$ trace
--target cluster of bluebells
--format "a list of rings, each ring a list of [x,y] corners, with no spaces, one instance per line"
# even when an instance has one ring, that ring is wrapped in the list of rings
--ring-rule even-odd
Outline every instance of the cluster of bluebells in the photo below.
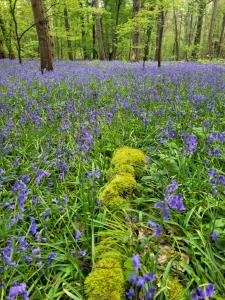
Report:
[[[213,132],[209,135],[208,136],[206,144],[209,144],[209,146],[207,149],[207,154],[212,155],[216,157],[221,156],[222,152],[223,154],[224,148],[225,136],[225,132]]]
[[[24,205],[26,201],[29,190],[25,182],[21,180],[17,180],[19,181],[16,181],[12,188],[12,189],[15,194],[18,193],[18,202],[19,210],[22,212],[24,212]]]
[[[126,292],[126,298],[130,300],[134,299],[135,295],[135,291],[142,293],[144,296],[143,300],[152,300],[156,291],[156,289],[153,283],[155,280],[155,274],[153,273],[146,273],[142,275],[140,275],[142,268],[140,257],[139,255],[133,255],[132,257],[132,261],[133,267],[136,273],[132,274],[130,274],[129,284],[131,285],[130,289]]]
[[[210,283],[211,284],[206,285],[205,290],[201,289],[203,288],[197,287],[195,290],[191,295],[192,299],[193,300],[209,299],[209,298],[213,297],[213,296],[215,293],[214,285]]]
[[[181,193],[176,193],[177,188],[178,190],[178,185],[176,181],[175,181],[166,187],[166,190],[164,195],[165,197],[163,201],[156,202],[155,205],[156,208],[159,208],[165,220],[167,220],[169,219],[170,209],[173,209],[177,211],[177,212],[181,212],[185,210],[185,207],[183,201],[183,197]]]
[[[196,135],[192,134],[193,135],[186,135],[184,138],[185,148],[186,152],[192,155],[197,149],[198,143],[198,139]]]
[[[153,227],[151,228],[155,229],[155,235],[156,237],[160,237],[162,234],[162,226],[159,225],[151,220],[148,221],[148,226]]]
[[[29,297],[28,292],[26,286],[26,284],[24,283],[14,283],[12,287],[10,289],[7,297],[5,298],[8,300],[16,300],[18,295],[23,297],[23,300],[29,300]]]
[[[218,170],[210,168],[208,168],[208,175],[210,179],[209,178],[209,183],[212,187],[212,195],[214,196],[220,193],[225,195],[225,176],[219,174]]]

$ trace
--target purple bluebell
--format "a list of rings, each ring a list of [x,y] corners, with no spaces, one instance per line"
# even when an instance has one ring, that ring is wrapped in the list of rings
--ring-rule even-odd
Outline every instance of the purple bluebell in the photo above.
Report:
[[[211,233],[211,239],[212,241],[216,241],[218,238],[218,234],[219,236],[218,232],[214,231]]]
[[[141,270],[142,266],[141,267],[140,257],[139,255],[135,255],[133,254],[132,258],[132,262],[134,270],[137,272],[139,270]]]
[[[135,292],[133,288],[130,288],[128,292],[126,292],[126,295],[127,299],[132,300],[132,299],[135,295]]]
[[[7,300],[14,300],[18,297],[16,296],[22,295],[24,300],[28,300],[29,299],[28,294],[28,292],[26,288],[26,284],[24,283],[17,283],[11,287],[9,291],[9,293],[7,297]]]

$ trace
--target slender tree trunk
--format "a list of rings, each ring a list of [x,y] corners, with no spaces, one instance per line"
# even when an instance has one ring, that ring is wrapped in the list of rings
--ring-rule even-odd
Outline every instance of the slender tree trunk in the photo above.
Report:
[[[97,12],[96,17],[96,28],[95,26],[96,32],[96,36],[98,41],[99,55],[99,59],[101,60],[105,60],[106,56],[105,57],[105,52],[103,40],[103,35],[101,22],[101,18],[99,14]],[[99,0],[93,0],[93,6],[98,9],[99,7]]]
[[[116,46],[117,42],[117,35],[116,30],[119,23],[119,19],[120,9],[122,2],[122,0],[116,0],[116,7],[115,22],[115,26],[113,30],[112,39],[112,52],[111,56],[113,60],[114,59],[116,58],[117,44]]]
[[[64,8],[64,19],[65,27],[67,34],[67,42],[68,52],[68,56],[69,60],[73,61],[73,56],[72,45],[70,37],[70,27],[68,15],[68,11],[66,5]]]
[[[0,38],[0,59],[4,59],[6,57],[5,54],[3,47],[3,42]]]
[[[83,56],[84,60],[88,59],[87,47],[86,40],[85,22],[84,17],[81,11],[80,21],[81,19],[81,28],[82,42]],[[79,4],[82,10],[83,7],[83,4],[81,0],[79,3]]]
[[[148,61],[149,57],[149,46],[151,38],[152,31],[153,27],[153,24],[150,22],[147,27],[146,38],[144,49],[143,66],[144,69],[145,67],[145,62]],[[149,11],[154,11],[154,7],[152,5],[149,9]]]
[[[225,13],[224,11],[223,18],[223,19],[221,27],[220,37],[218,47],[217,53],[218,57],[222,57],[223,55],[224,43],[224,39],[225,23]]]
[[[48,72],[53,70],[53,62],[52,47],[52,43],[50,38],[48,25],[48,21],[45,15],[44,7],[43,2],[42,0],[31,0],[32,7],[36,29],[38,37],[40,53],[41,63],[41,72],[43,73],[45,68]]]
[[[179,44],[178,29],[178,25],[176,12],[174,7],[173,8],[174,25],[174,30],[175,36],[174,43],[174,47],[176,59],[176,61],[179,61]]]
[[[159,13],[158,16],[157,27],[156,42],[156,46],[155,59],[156,59],[158,63],[158,67],[161,67],[162,51],[162,47],[163,35],[165,20],[165,11],[164,13],[163,8],[161,8]]]
[[[22,64],[21,47],[21,42],[20,44],[21,39],[21,36],[19,36],[17,20],[16,19],[16,11],[15,13],[16,8],[17,0],[14,0],[14,4],[11,0],[9,1],[10,5],[10,13],[12,17],[14,24],[16,38],[17,46],[17,51],[18,55],[19,63]]]
[[[213,36],[215,27],[216,19],[217,9],[219,0],[218,2],[218,0],[214,0],[213,3],[212,15],[211,19],[209,32],[208,39],[208,53],[210,58],[212,58],[213,54]]]
[[[5,26],[4,21],[1,15],[0,16],[0,27],[2,32],[3,38],[4,41],[8,51],[8,55],[9,59],[15,59],[15,55],[12,49],[11,44],[11,34],[8,37],[7,34]],[[11,25],[10,28],[11,29]],[[9,31],[11,32],[11,30]]]
[[[139,61],[139,49],[140,37],[139,28],[138,26],[134,28],[134,31],[132,37],[132,48],[131,59],[134,63],[135,62]],[[138,16],[136,15],[139,13],[141,6],[141,0],[133,0],[133,6],[134,16]]]
[[[206,6],[206,4],[205,0],[199,0],[198,16],[196,32],[194,43],[194,49],[192,53],[193,58],[196,59],[198,56],[199,49],[201,41],[201,37],[203,22],[204,14]]]
[[[96,50],[96,35],[95,24],[93,24],[92,27],[92,55],[93,59],[97,59],[98,58],[98,54]]]

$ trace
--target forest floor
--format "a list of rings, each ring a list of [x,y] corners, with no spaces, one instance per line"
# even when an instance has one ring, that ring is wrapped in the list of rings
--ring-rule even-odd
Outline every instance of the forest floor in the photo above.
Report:
[[[21,67],[17,62],[0,61],[1,156],[0,161],[0,299],[16,299],[16,295],[25,299],[77,299],[103,300],[136,299],[225,299],[225,116],[225,66],[221,64],[167,63],[159,70],[154,63],[148,63],[143,70],[142,65],[118,62],[55,62],[55,72],[40,74],[39,63],[26,61]],[[130,157],[118,164],[114,164],[118,149],[129,152]],[[112,184],[116,197],[101,198],[102,192]],[[108,267],[101,269],[101,262],[108,263]],[[115,262],[119,265],[113,270],[112,266]],[[126,182],[112,181],[123,178]],[[121,205],[121,200],[125,199],[126,205]],[[142,150],[137,152],[130,148]]]

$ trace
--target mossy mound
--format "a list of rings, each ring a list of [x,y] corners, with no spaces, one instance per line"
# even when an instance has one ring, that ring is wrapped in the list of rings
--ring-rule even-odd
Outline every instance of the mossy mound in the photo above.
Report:
[[[112,208],[116,206],[121,206],[129,205],[128,199],[133,193],[137,188],[137,183],[135,179],[132,175],[128,174],[125,174],[121,175],[117,175],[104,187],[103,191],[99,193],[99,198],[103,205]]]
[[[97,262],[95,267],[91,273],[87,277],[85,281],[85,292],[87,296],[88,300],[119,300],[123,299],[124,288],[125,282],[123,271],[120,264],[117,260],[110,258],[104,258]]]
[[[167,286],[166,295],[168,300],[182,300],[186,299],[186,295],[184,287],[181,284],[176,278],[172,278],[170,277],[167,282]]]
[[[101,240],[95,248],[95,257],[98,259],[106,258],[107,257],[114,258],[118,260],[120,260],[122,255],[121,254],[118,250],[117,247],[118,249],[117,241],[110,238],[106,238],[102,240]]]
[[[139,149],[135,149],[128,147],[122,147],[118,149],[117,149],[114,154],[111,163],[113,169],[115,169],[116,174],[125,173],[129,173],[133,175],[138,176],[143,172],[143,170],[147,163],[145,154],[140,150]]]

